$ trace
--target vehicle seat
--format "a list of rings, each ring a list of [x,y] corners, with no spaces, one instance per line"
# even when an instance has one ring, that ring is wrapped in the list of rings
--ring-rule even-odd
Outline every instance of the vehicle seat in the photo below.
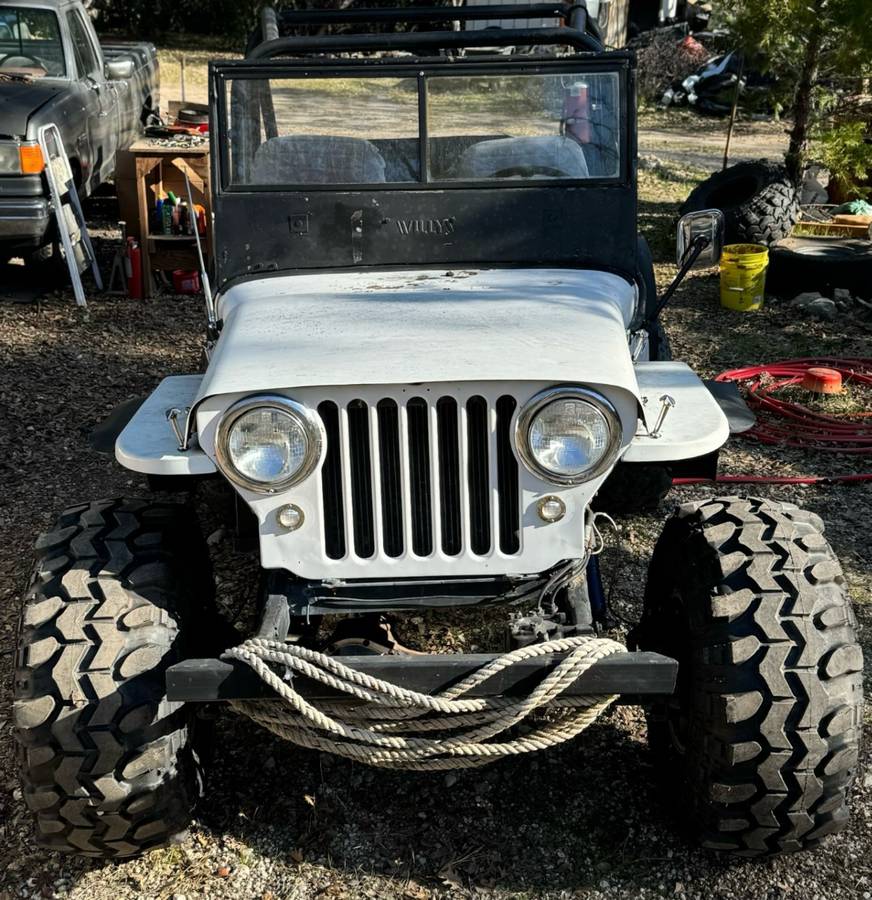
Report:
[[[454,179],[485,179],[498,177],[499,173],[511,172],[516,174],[508,177],[523,177],[523,169],[535,168],[552,170],[565,173],[564,177],[577,178],[589,178],[589,170],[582,147],[573,139],[556,135],[505,138],[481,141],[467,148],[463,153],[454,172]],[[542,173],[528,177],[549,177]]]
[[[368,184],[385,182],[385,159],[367,139],[313,135],[295,135],[270,138],[256,150],[252,166],[251,182],[262,184]]]

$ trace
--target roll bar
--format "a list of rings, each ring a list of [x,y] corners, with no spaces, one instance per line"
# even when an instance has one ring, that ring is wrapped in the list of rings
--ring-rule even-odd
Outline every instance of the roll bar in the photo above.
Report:
[[[278,38],[259,45],[247,56],[250,60],[270,58],[283,55],[300,55],[312,53],[373,51],[380,50],[432,50],[483,47],[501,47],[531,44],[543,46],[568,46],[582,52],[601,52],[601,47],[591,36],[572,28],[541,28],[533,30],[524,29],[486,30],[471,32],[415,32],[391,34],[331,35],[323,36]]]
[[[404,50],[408,51],[539,45],[550,46],[567,46],[582,52],[601,52],[603,48],[596,24],[588,15],[584,0],[574,3],[537,3],[517,6],[504,4],[489,6],[384,8],[331,10],[282,10],[266,7],[261,12],[260,28],[252,34],[246,49],[246,56],[251,59],[261,59],[284,55],[303,55],[308,53]],[[566,27],[504,29],[500,28],[466,31],[393,32],[343,35],[282,36],[282,31],[309,26],[360,24],[404,24],[485,21],[501,18],[520,19],[551,18],[566,23]]]

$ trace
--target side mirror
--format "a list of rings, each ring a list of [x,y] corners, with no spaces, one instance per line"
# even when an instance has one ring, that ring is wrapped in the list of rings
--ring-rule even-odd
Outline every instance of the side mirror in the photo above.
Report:
[[[677,239],[677,263],[681,267],[696,244],[702,241],[706,244],[692,265],[694,269],[711,267],[719,263],[723,251],[725,235],[725,219],[721,210],[711,209],[686,214],[679,220]]]
[[[128,58],[109,60],[105,65],[105,74],[107,79],[112,80],[126,80],[133,77],[135,70],[135,65],[133,60]]]

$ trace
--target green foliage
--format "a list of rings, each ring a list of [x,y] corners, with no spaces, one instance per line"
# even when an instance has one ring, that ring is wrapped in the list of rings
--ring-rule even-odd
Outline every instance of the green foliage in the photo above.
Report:
[[[265,6],[293,9],[343,9],[348,7],[407,6],[415,5],[415,0],[392,0],[387,4],[382,0],[94,0],[90,9],[95,13],[97,29],[109,31],[135,39],[162,39],[167,35],[191,35],[215,38],[228,49],[239,51],[243,50],[249,36],[257,26],[260,9]],[[448,4],[450,0],[432,0],[428,5],[440,6]],[[365,31],[373,27],[366,25]]]
[[[800,72],[808,35],[819,25],[823,26],[823,44],[821,78],[829,74],[856,75],[872,72],[872,19],[869,8],[869,0],[760,0],[721,0],[715,3],[716,18],[729,29],[746,51],[763,53],[773,74],[787,78],[796,76]]]
[[[872,143],[868,138],[867,122],[859,121],[840,125],[823,133],[821,137],[821,146],[822,162],[840,181],[845,193],[851,196],[868,196],[870,189],[861,187],[860,182],[868,180],[872,167]]]
[[[167,34],[183,33],[216,37],[229,49],[242,50],[248,36],[256,26],[259,9],[267,3],[263,0],[145,0],[95,0],[91,8],[96,14],[96,27],[101,31],[111,31],[134,39],[158,39]]]
[[[787,161],[789,171],[798,182],[801,178],[810,138],[828,135],[832,126],[853,122],[860,129],[852,133],[852,140],[870,126],[869,117],[861,114],[856,98],[864,92],[863,79],[872,75],[872,17],[869,13],[869,0],[720,0],[715,9],[716,18],[731,32],[737,45],[749,55],[765,59],[768,72],[776,78],[776,99],[784,102],[793,123]],[[861,162],[862,136],[858,145],[845,143],[848,133],[840,130],[827,143],[833,174],[842,181],[853,182],[857,176],[853,167]],[[854,118],[845,117],[846,108],[852,111]]]

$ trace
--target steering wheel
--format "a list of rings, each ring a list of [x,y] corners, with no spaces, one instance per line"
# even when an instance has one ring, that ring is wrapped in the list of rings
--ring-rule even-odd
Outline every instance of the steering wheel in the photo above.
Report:
[[[46,70],[46,67],[43,62],[36,57],[22,53],[9,53],[0,58],[0,67],[4,66],[7,60],[12,59],[17,59],[28,60],[36,64],[36,67]]]
[[[562,170],[553,167],[538,165],[523,165],[500,170],[494,173],[491,177],[496,179],[517,177],[526,178],[532,178],[537,176],[541,176],[553,178],[568,178],[573,177]]]

